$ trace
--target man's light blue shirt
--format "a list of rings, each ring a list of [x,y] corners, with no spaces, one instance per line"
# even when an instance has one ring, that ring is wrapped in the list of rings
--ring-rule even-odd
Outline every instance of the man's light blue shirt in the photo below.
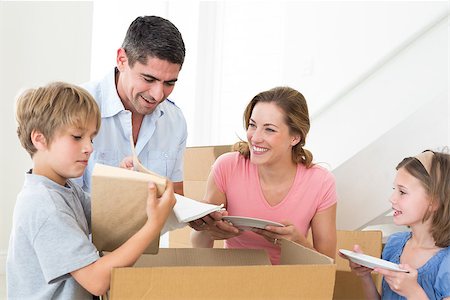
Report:
[[[183,158],[187,136],[187,126],[182,111],[174,103],[167,99],[158,105],[153,113],[144,116],[135,148],[136,154],[143,165],[150,170],[166,177],[175,182],[183,182]],[[83,176],[83,189],[90,192],[91,186],[91,178],[94,165],[98,163],[114,166],[118,166],[125,157],[132,155],[130,139],[132,132],[131,112],[125,109],[117,93],[115,82],[115,69],[101,80],[87,83],[82,86],[90,92],[99,105],[101,113],[101,128],[93,143],[94,151],[90,157],[88,166]]]

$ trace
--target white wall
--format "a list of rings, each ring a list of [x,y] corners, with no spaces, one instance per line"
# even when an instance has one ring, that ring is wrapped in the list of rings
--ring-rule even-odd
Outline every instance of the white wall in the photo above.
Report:
[[[186,60],[175,89],[171,97],[184,112],[188,123],[188,146],[234,143],[239,136],[245,137],[242,125],[242,112],[247,102],[258,92],[279,85],[290,85],[300,90],[306,96],[312,117],[319,116],[329,104],[340,100],[353,88],[356,82],[367,76],[419,32],[448,12],[448,1],[442,1],[216,1],[145,1],[133,0],[130,5],[120,5],[123,0],[95,1],[92,78],[102,77],[106,68],[113,66],[116,48],[120,46],[126,27],[137,14],[158,14],[171,20],[182,32],[187,48]],[[117,33],[113,35],[104,35],[105,28]],[[326,161],[330,157],[321,157]]]
[[[389,199],[392,192],[393,180],[396,172],[395,167],[405,157],[414,156],[426,149],[437,150],[442,149],[442,146],[450,144],[449,111],[448,91],[430,99],[400,123],[393,127],[370,144],[359,151],[334,170],[339,198],[337,214],[337,225],[338,229],[354,230],[387,211],[391,206]],[[337,147],[345,147],[345,143]]]
[[[72,82],[81,82],[89,80],[92,18],[92,2],[0,2],[0,55],[1,59],[0,72],[0,89],[1,93],[0,110],[0,124],[2,140],[0,150],[0,197],[1,201],[0,220],[0,273],[4,273],[4,265],[12,219],[13,208],[17,194],[22,185],[25,172],[31,168],[31,159],[17,140],[14,107],[15,98],[20,89],[36,86],[55,80],[62,80]]]
[[[330,164],[332,168],[336,168],[368,145],[412,114],[425,104],[431,102],[440,95],[448,97],[449,71],[449,50],[448,15],[446,14],[432,21],[432,26],[421,32],[400,49],[396,49],[383,63],[361,80],[356,81],[356,84],[319,115],[313,118],[309,141],[309,145],[318,158]],[[413,145],[418,143],[420,139],[408,139],[403,142]]]
[[[279,85],[290,85],[304,93],[314,120],[331,103],[342,100],[360,79],[369,76],[370,72],[384,64],[385,60],[431,23],[448,13],[448,2],[398,1],[213,1],[199,4],[208,14],[200,14],[199,36],[205,47],[199,47],[196,78],[198,87],[194,95],[184,95],[178,100],[183,109],[195,103],[196,111],[191,115],[187,115],[190,132],[188,143],[192,145],[234,143],[238,136],[245,137],[242,122],[242,112],[249,100],[258,92]],[[322,160],[334,160],[334,155],[317,157]],[[327,145],[335,145],[330,140]]]
[[[449,46],[448,15],[444,14],[423,28],[389,56],[367,76],[358,82],[335,102],[313,120],[309,144],[319,161],[324,161],[329,165],[336,177],[339,198],[337,223],[338,229],[356,229],[378,216],[390,208],[389,197],[396,165],[404,156],[412,156],[428,148],[437,149],[450,144],[449,85]]]

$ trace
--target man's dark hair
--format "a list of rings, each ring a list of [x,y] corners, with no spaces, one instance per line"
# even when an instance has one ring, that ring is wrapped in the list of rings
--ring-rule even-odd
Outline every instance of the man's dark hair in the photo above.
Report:
[[[132,67],[136,61],[146,65],[148,57],[151,57],[166,60],[172,63],[179,64],[181,68],[184,61],[185,53],[185,46],[181,34],[175,25],[166,19],[156,16],[143,16],[135,19],[130,25],[122,45],[127,55],[130,67]]]

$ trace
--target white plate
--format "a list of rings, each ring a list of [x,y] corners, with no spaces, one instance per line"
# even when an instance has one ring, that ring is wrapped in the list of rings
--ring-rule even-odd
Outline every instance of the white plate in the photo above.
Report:
[[[233,226],[240,228],[242,230],[250,230],[251,228],[255,228],[264,229],[267,225],[273,226],[277,226],[281,227],[285,226],[283,224],[267,220],[260,219],[248,217],[230,216],[223,216],[222,219],[226,221],[231,222]]]
[[[398,265],[394,263],[381,259],[371,256],[351,251],[343,249],[339,249],[339,252],[343,254],[348,257],[351,261],[358,264],[372,269],[377,268],[377,267],[394,271],[407,272],[406,270],[400,269]]]

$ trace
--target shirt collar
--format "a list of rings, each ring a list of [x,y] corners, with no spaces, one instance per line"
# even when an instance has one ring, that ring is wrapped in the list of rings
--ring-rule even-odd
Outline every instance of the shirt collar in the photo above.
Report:
[[[116,87],[115,78],[115,74],[118,70],[115,68],[107,74],[104,79],[101,83],[102,98],[102,102],[101,113],[102,117],[111,117],[125,110],[125,108],[118,94]],[[157,106],[151,116],[155,116],[157,118],[164,116],[164,111],[163,104],[167,101],[165,100]]]
[[[102,117],[109,117],[113,116],[117,114],[125,109],[121,100],[117,92],[115,81],[116,68],[115,68],[107,74],[104,79],[101,83],[102,100],[101,113]]]
[[[70,192],[72,189],[72,185],[68,179],[66,185],[68,186],[63,186],[44,176],[31,173],[30,174],[31,170],[25,174],[25,181],[30,184],[33,185],[40,184],[38,183],[43,183],[46,187],[62,192]]]

